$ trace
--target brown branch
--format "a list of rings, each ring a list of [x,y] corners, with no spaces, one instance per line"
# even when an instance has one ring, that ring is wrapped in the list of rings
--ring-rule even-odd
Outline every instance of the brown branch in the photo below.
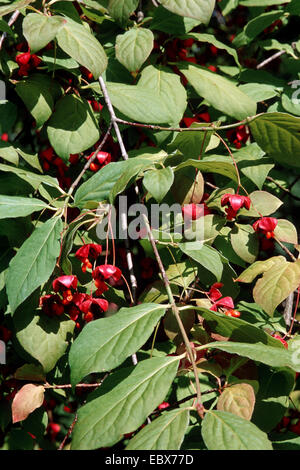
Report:
[[[20,11],[16,10],[12,15],[9,20],[8,22],[8,26],[12,26],[13,24],[18,18],[20,14]],[[1,51],[4,41],[8,33],[4,32],[1,37],[0,40],[0,51]]]
[[[223,126],[217,126],[212,123],[208,126],[198,127],[193,128],[189,127],[190,128],[172,127],[165,127],[157,125],[148,124],[144,124],[140,123],[127,121],[116,117],[115,119],[117,123],[121,124],[135,127],[139,127],[154,130],[158,130],[178,132],[197,132],[199,131],[206,132],[209,130],[217,131],[230,129],[238,127],[241,125],[245,125],[251,122],[261,114],[250,117],[236,123]]]
[[[88,159],[83,169],[78,176],[71,185],[69,189],[68,195],[72,195],[72,194],[83,176],[85,173],[89,168],[91,164],[97,157],[97,153],[102,149],[108,138],[111,132],[112,126],[112,122],[111,122],[101,142],[95,151],[92,157]]]
[[[76,414],[72,423],[68,430],[68,431],[65,437],[59,447],[58,450],[63,450],[63,449],[68,438],[71,434],[76,423],[78,418],[77,413]]]

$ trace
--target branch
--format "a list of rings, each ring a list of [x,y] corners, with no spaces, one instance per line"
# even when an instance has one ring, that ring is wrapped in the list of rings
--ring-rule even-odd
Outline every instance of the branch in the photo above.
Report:
[[[188,337],[183,324],[181,320],[178,308],[175,303],[169,280],[167,276],[155,243],[148,219],[144,214],[143,216],[146,226],[150,242],[158,264],[168,296],[171,307],[179,326],[186,348],[190,361],[193,367],[195,378],[197,394],[197,400],[196,407],[200,416],[203,417],[203,407],[201,397],[200,383],[199,381],[198,372]],[[123,159],[128,161],[128,156],[118,124],[119,121],[115,114],[105,83],[101,76],[99,79],[100,86],[102,90],[105,101],[108,107],[121,151]],[[137,185],[135,185],[135,190],[138,196],[139,194],[139,190]]]
[[[59,447],[58,450],[63,450],[63,449],[68,438],[71,434],[76,423],[78,418],[77,413],[76,414],[72,423],[68,430],[68,431],[65,437]]]
[[[291,324],[293,308],[294,294],[294,292],[293,292],[287,297],[286,301],[283,316],[288,330]]]
[[[20,11],[18,10],[16,10],[12,15],[9,20],[8,22],[8,26],[12,26],[15,21],[16,21],[20,14]],[[1,51],[4,41],[8,33],[4,32],[1,37],[0,40],[0,51]]]
[[[257,65],[256,69],[258,69],[258,70],[262,68],[274,60],[280,57],[285,54],[286,54],[286,51],[284,50],[282,50],[274,54],[259,64]]]
[[[241,125],[245,125],[250,123],[256,118],[262,114],[259,114],[254,116],[250,117],[236,123],[223,126],[217,126],[212,123],[208,126],[204,127],[187,128],[175,127],[165,127],[157,125],[148,124],[144,124],[140,123],[127,121],[116,117],[115,119],[116,123],[137,127],[145,128],[155,130],[171,131],[178,132],[192,132],[199,131],[206,132],[211,129],[215,131],[224,130],[235,128]]]
[[[101,142],[95,151],[93,155],[86,163],[82,171],[71,185],[69,189],[68,195],[71,196],[81,179],[85,173],[89,168],[92,162],[96,159],[97,155],[97,154],[103,147],[107,140],[109,135],[110,135],[112,127],[112,122],[111,122],[108,128],[106,133],[103,138]]]

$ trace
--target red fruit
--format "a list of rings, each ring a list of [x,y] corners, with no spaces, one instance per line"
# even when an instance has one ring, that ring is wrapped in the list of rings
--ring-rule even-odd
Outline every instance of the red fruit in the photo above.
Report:
[[[228,309],[234,309],[234,305],[233,300],[231,297],[225,297],[215,302],[214,303],[210,309],[210,310],[215,311],[217,311],[219,307],[224,307]]]
[[[107,152],[98,151],[96,158],[99,164],[103,166],[111,162],[111,154]]]
[[[228,206],[226,210],[227,216],[227,220],[231,220],[236,217],[238,210],[243,207],[248,210],[249,210],[251,205],[251,201],[249,197],[243,196],[236,194],[230,194],[226,193],[221,199],[221,206],[229,205]]]
[[[300,435],[300,419],[297,423],[290,426],[289,430],[294,433]]]
[[[91,312],[87,312],[84,316],[84,319],[87,323],[93,320],[94,318],[93,314]]]
[[[214,55],[217,55],[218,54],[218,50],[217,47],[213,46],[215,45],[210,45],[209,50],[210,48],[210,52]]]
[[[277,339],[283,344],[286,349],[288,349],[288,344],[283,338],[282,339],[280,335],[276,334],[272,334],[272,336],[276,339]]]
[[[194,39],[192,38],[188,38],[190,39],[183,40],[183,46],[188,48],[192,47],[193,43],[194,45]]]
[[[158,409],[161,410],[165,409],[171,406],[170,405],[168,402],[162,402],[159,406],[158,404]]]
[[[1,136],[1,140],[7,142],[9,138],[8,134],[7,133],[3,133]]]
[[[108,304],[107,300],[98,298],[94,298],[90,297],[89,299],[84,301],[81,305],[80,308],[83,313],[87,314],[90,312],[93,314],[99,314],[104,312],[108,310]]]
[[[199,204],[192,203],[190,204],[185,204],[182,208],[182,213],[183,217],[187,220],[195,220],[199,218],[204,215],[204,210],[203,206]]]
[[[89,167],[90,170],[94,172],[98,171],[100,168],[101,167],[94,162],[92,162]]]
[[[20,54],[17,56],[16,57],[16,61],[20,67],[28,64],[31,58],[31,56],[30,52],[27,52]]]
[[[100,254],[101,254],[102,250],[102,246],[98,244],[85,244],[75,252],[75,257],[82,261],[85,261],[87,257],[88,258],[97,259]]]
[[[46,160],[50,162],[53,160],[54,156],[54,149],[51,147],[49,147],[44,150],[39,153],[41,154],[39,154],[41,158]]]
[[[93,271],[92,275],[95,280],[99,280],[102,281],[107,280],[111,278],[116,282],[120,280],[122,273],[120,269],[113,265],[105,264],[106,265],[102,265],[95,267],[97,268]]]
[[[27,76],[28,74],[28,70],[29,72],[30,66],[28,65],[23,65],[22,67],[21,65],[18,71],[18,75],[22,77],[23,76]]]
[[[208,293],[208,295],[211,301],[214,302],[215,302],[222,297],[222,295],[219,289],[223,287],[223,284],[221,283],[214,283],[211,287]]]
[[[35,68],[39,66],[42,61],[39,57],[34,54],[32,56],[31,54],[30,62],[32,66],[33,67]]]
[[[214,65],[209,65],[208,68],[210,70],[213,72],[217,72],[217,67],[213,66]]]
[[[103,109],[103,105],[95,100],[89,100],[89,102],[92,107],[92,108],[95,112],[99,112]]]
[[[66,290],[71,288],[76,289],[78,281],[76,276],[74,275],[65,275],[55,279],[52,284],[53,286],[53,290],[57,292],[60,291],[62,292]]]
[[[256,232],[261,233],[265,235],[267,239],[274,238],[274,231],[276,227],[278,222],[276,218],[270,217],[263,217],[253,223],[253,228]]]
[[[234,309],[230,309],[225,312],[226,317],[227,316],[233,317],[237,318],[240,317],[241,313],[238,311]]]
[[[50,317],[63,315],[64,311],[64,307],[62,304],[60,297],[57,295],[45,295],[40,298],[40,305],[42,308],[43,313],[44,313]]]
[[[79,159],[79,155],[77,154],[71,154],[69,158],[69,162],[74,165],[78,163]]]

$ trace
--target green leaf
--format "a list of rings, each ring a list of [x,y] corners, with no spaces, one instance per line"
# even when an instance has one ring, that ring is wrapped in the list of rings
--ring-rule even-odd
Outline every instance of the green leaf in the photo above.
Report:
[[[195,262],[189,259],[186,260],[186,261],[179,263],[169,265],[166,271],[169,280],[171,284],[175,284],[184,288],[186,290],[194,280],[197,274],[197,266]]]
[[[183,2],[179,0],[161,0],[160,2],[163,7],[172,12],[181,16],[193,18],[200,21],[206,25],[208,24],[211,18],[215,5],[215,0],[187,0]]]
[[[252,423],[240,417],[225,411],[208,411],[205,416],[202,426],[202,436],[206,445],[209,450],[272,450],[272,444],[268,439],[267,435],[258,428]]]
[[[126,116],[135,121],[146,123],[160,124],[161,123],[173,123],[174,117],[168,106],[169,104],[166,99],[162,99],[161,95],[148,88],[141,87],[138,85],[128,85],[120,83],[107,82],[107,89],[113,105],[115,107]]]
[[[251,205],[250,210],[244,209],[244,208],[239,211],[240,215],[252,217],[264,216],[268,216],[272,214],[278,210],[278,208],[284,203],[280,199],[266,191],[255,191],[249,194],[249,196],[251,201]]]
[[[43,48],[50,42],[55,38],[58,32],[66,21],[64,18],[56,16],[46,16],[35,13],[31,13],[26,15],[23,21],[23,34],[29,45],[31,53],[35,53]]]
[[[259,390],[256,399],[256,403],[253,416],[253,422],[261,429],[266,432],[270,432],[281,420],[290,404],[289,396],[295,384],[295,373],[287,368],[281,368],[271,369],[263,364],[258,368]]]
[[[252,42],[261,32],[268,27],[274,22],[279,19],[283,16],[283,11],[270,11],[266,13],[263,13],[249,21],[241,33],[237,35],[233,41],[233,45],[237,48],[239,48]]]
[[[7,22],[2,19],[0,19],[0,31],[2,31],[13,36],[14,34],[11,28],[8,26]]]
[[[57,37],[58,44],[66,53],[80,64],[85,67],[90,71],[91,71],[95,79],[98,79],[106,69],[108,61],[106,54],[102,46],[89,30],[84,26],[66,17],[64,25],[58,32]]]
[[[298,242],[298,236],[296,227],[289,221],[285,219],[277,219],[278,223],[274,231],[275,237],[280,241],[293,244],[297,244]]]
[[[157,304],[151,303],[147,303],[129,308],[121,308],[118,313],[110,317],[97,320],[92,322],[86,326],[72,345],[69,357],[71,372],[71,380],[72,384],[76,384],[84,377],[90,373],[101,372],[111,370],[118,366],[128,357],[137,351],[146,342],[160,318],[165,312],[166,308]]]
[[[272,86],[267,84],[251,83],[245,83],[247,84],[240,85],[239,88],[242,91],[248,96],[256,102],[260,102],[265,101],[278,96],[278,91]]]
[[[244,6],[249,7],[261,7],[275,5],[282,5],[282,1],[280,0],[240,0],[239,3]],[[284,3],[288,3],[292,0],[288,0],[288,1]]]
[[[252,360],[274,367],[288,367],[296,372],[300,372],[300,362],[297,354],[294,355],[292,351],[289,351],[282,346],[279,353],[279,348],[259,343],[249,344],[251,343],[239,343],[229,341],[231,342],[220,342],[210,343],[204,346],[220,350],[233,354],[236,354],[242,357],[247,357]]]
[[[107,201],[109,200],[109,194],[122,173],[124,172],[127,164],[124,160],[119,162],[112,162],[102,168],[101,171],[96,172],[96,173],[79,187],[75,194],[74,205],[80,208],[97,208],[100,202]]]
[[[108,9],[110,15],[119,23],[123,26],[127,25],[128,20],[131,15],[136,9],[138,6],[139,0],[109,0]]]
[[[50,318],[44,314],[38,315],[31,314],[30,320],[24,318],[23,312],[19,310],[14,317],[14,321],[16,329],[16,336],[18,341],[23,348],[28,353],[42,365],[45,373],[47,373],[53,369],[60,358],[65,352],[67,348],[75,326],[75,322],[64,316],[57,318]]]
[[[259,275],[265,272],[270,270],[276,266],[281,265],[286,265],[286,259],[282,256],[276,256],[263,261],[258,261],[251,265],[246,270],[241,273],[237,279],[237,281],[242,282],[250,283]]]
[[[195,310],[200,312],[200,314],[204,319],[206,324],[212,332],[230,339],[230,341],[242,343],[258,343],[282,349],[282,344],[262,329],[250,324],[241,318],[228,317],[222,313],[214,312],[203,307],[194,307]],[[197,340],[197,325],[195,325],[195,337]]]
[[[265,153],[256,143],[253,143],[234,153],[234,157],[236,161],[241,172],[248,178],[261,190],[264,183],[269,173],[274,166],[270,158],[264,157]]]
[[[11,2],[10,5],[1,6],[0,9],[0,17],[8,14],[15,11],[25,7],[31,3],[33,3],[34,0],[16,0],[18,1]]]
[[[180,408],[167,412],[150,423],[131,439],[125,450],[176,450],[180,449],[189,421],[189,409],[184,408]]]
[[[152,32],[148,29],[142,28],[133,28],[123,34],[117,36],[115,49],[116,53],[116,57],[120,63],[126,67],[130,72],[134,72],[140,69],[149,56],[153,48],[154,37]]]
[[[192,166],[199,169],[201,172],[214,173],[220,174],[227,177],[232,180],[237,181],[237,176],[235,168],[233,164],[227,160],[225,161],[214,156],[210,156],[202,160],[197,160],[189,159],[183,162],[176,166],[175,171],[177,171],[185,167]]]
[[[194,65],[186,65],[181,64],[179,68],[199,96],[203,97],[206,101],[216,109],[236,119],[241,120],[256,114],[256,102],[250,98],[233,83],[222,76],[208,70],[206,68]]]
[[[237,255],[242,259],[248,263],[253,263],[256,259],[258,255],[259,249],[259,240],[257,235],[251,225],[243,225],[235,224],[234,228],[231,232],[230,238],[232,247]]]
[[[16,91],[25,104],[28,110],[32,115],[36,121],[36,124],[38,128],[42,126],[50,117],[52,113],[54,107],[54,103],[52,94],[50,90],[41,82],[36,79],[29,77],[25,81],[21,81],[17,83],[16,87]]]
[[[268,314],[272,316],[275,309],[280,303],[288,297],[290,293],[296,289],[300,283],[300,260],[292,263],[288,262],[279,264],[274,266],[265,273],[262,278],[257,281],[253,291],[253,297],[256,303],[260,305]]]
[[[17,166],[18,166],[19,162],[19,158],[18,154],[13,145],[8,143],[9,142],[0,141],[0,157],[9,162]]]
[[[14,257],[10,263],[6,279],[6,289],[9,302],[12,312],[38,287],[48,280],[54,269],[55,265],[60,249],[60,234],[62,230],[62,222],[59,216],[49,220],[35,230],[29,238],[25,242]]]
[[[95,449],[101,447],[110,447],[122,439],[123,434],[132,432],[142,425],[151,412],[163,401],[176,374],[179,362],[177,357],[162,357],[149,359],[139,362],[136,366],[119,370],[107,378],[96,393],[91,394],[89,402],[78,410],[78,420],[74,428],[72,439],[72,449],[78,450],[83,449]]]
[[[223,271],[223,262],[221,257],[217,250],[200,242],[195,241],[195,242],[180,243],[178,246],[185,254],[193,259],[202,266],[204,267],[214,275],[217,281],[220,281]]]
[[[42,201],[38,199],[32,198],[27,198],[10,196],[0,195],[0,219],[9,218],[20,217],[24,217],[34,212],[39,211],[46,208],[47,204]]]
[[[158,95],[163,105],[167,107],[168,111],[173,117],[173,122],[176,126],[180,122],[187,106],[187,94],[185,89],[181,83],[180,77],[175,74],[168,67],[156,66],[151,65],[143,69],[138,85],[143,89],[151,90],[151,92]]]
[[[56,108],[47,126],[47,131],[50,142],[56,153],[62,158],[67,161],[70,155],[82,152],[86,150],[96,143],[100,136],[98,126],[92,110],[87,101],[75,95],[66,95],[56,104]]]
[[[170,150],[177,149],[184,154],[185,158],[195,159],[204,154],[206,149],[210,142],[211,137],[214,132],[208,128],[208,130],[203,132],[195,130],[195,132],[191,131],[178,133],[174,140],[170,143],[168,147]],[[190,127],[191,129],[194,128],[209,126],[209,124],[196,123],[192,123]]]
[[[217,410],[222,411],[228,412],[250,421],[253,413],[255,402],[255,395],[254,390],[252,386],[246,383],[241,383],[239,384],[231,385],[223,391],[217,403]]]
[[[284,166],[300,167],[300,162],[297,156],[300,150],[300,135],[299,131],[300,123],[300,118],[295,117],[288,114],[275,112],[273,113],[265,113],[259,116],[250,123],[250,128],[254,138],[258,144],[267,154],[269,156]]]
[[[272,443],[275,450],[285,450],[283,451],[290,450],[300,450],[300,436],[294,433],[290,432],[283,432],[285,433],[272,434],[272,438],[275,439]]]
[[[152,162],[148,160],[144,160],[140,158],[131,159],[126,161],[126,165],[123,172],[121,174],[111,190],[109,198],[111,203],[113,203],[117,195],[123,192],[126,188],[133,180],[136,177],[142,172],[152,166]]]
[[[195,33],[193,32],[188,35],[185,37],[190,37],[195,39],[200,42],[203,42],[208,43],[213,45],[219,49],[224,50],[233,57],[235,61],[239,68],[241,68],[241,64],[240,64],[236,50],[231,47],[224,44],[216,39],[214,35],[210,34],[200,33]]]
[[[41,184],[45,184],[57,188],[58,186],[58,181],[54,178],[48,175],[40,175],[31,172],[22,168],[19,168],[3,164],[0,164],[0,171],[5,172],[10,172],[16,174],[20,178],[27,182],[36,190]]]
[[[168,192],[172,185],[174,180],[174,174],[172,168],[168,167],[162,169],[152,170],[146,172],[143,179],[143,184],[147,191],[154,197],[156,201],[160,203]]]
[[[298,91],[294,88],[290,86],[289,86],[284,89],[284,90],[281,97],[281,103],[284,110],[288,112],[297,116],[300,116],[300,104]],[[296,92],[296,97],[295,95]]]
[[[164,32],[168,34],[172,31],[172,34],[177,37],[183,34],[187,33],[200,24],[201,22],[195,19],[187,17],[183,17],[175,14],[167,10],[161,6],[160,6],[154,10],[153,20],[151,22],[151,29]]]

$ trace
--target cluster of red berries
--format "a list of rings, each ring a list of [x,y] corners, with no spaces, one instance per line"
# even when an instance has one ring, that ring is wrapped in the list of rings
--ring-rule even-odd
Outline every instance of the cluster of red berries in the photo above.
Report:
[[[222,294],[220,290],[223,286],[223,283],[214,283],[211,287],[207,294],[208,298],[212,303],[210,310],[217,312],[220,308],[224,312],[226,316],[235,317],[240,317],[241,313],[234,308],[234,303],[232,298],[228,296],[222,298]]]
[[[23,76],[28,76],[28,72],[36,68],[41,64],[42,60],[35,54],[31,54],[29,48],[28,51],[17,55],[16,57],[16,61],[19,66],[18,75],[22,77]]]
[[[244,196],[237,194],[231,194],[227,193],[222,196],[221,201],[221,205],[222,207],[226,205],[228,206],[225,210],[227,214],[227,220],[232,220],[236,217],[237,213],[240,209],[244,207],[245,209],[249,210],[251,205],[251,201],[249,197]]]
[[[250,133],[248,129],[245,125],[241,125],[236,128],[228,131],[227,131],[226,135],[229,141],[234,144],[234,146],[238,149],[239,149],[243,146],[241,145],[246,143],[250,137]]]
[[[100,265],[93,268],[92,262],[97,260],[102,251],[101,245],[95,244],[86,244],[77,250],[75,256],[81,261],[83,273],[90,269],[96,290],[93,295],[82,293],[77,291],[78,280],[76,275],[64,275],[57,278],[52,282],[53,293],[45,295],[40,298],[40,306],[43,312],[50,317],[60,316],[66,313],[76,323],[76,327],[80,328],[79,316],[82,315],[85,322],[90,322],[108,310],[108,301],[102,298],[98,298],[108,289],[106,282],[115,283],[121,279],[122,273],[120,269],[114,265],[106,264]]]
[[[53,148],[50,146],[40,152],[39,156],[42,162],[42,166],[45,171],[49,171],[51,168],[55,171],[60,185],[63,189],[68,188],[71,184],[71,178],[65,174],[68,172],[68,167],[65,163],[61,158],[57,156]],[[77,164],[79,157],[76,153],[76,155],[70,155],[70,162],[73,164]]]
[[[96,156],[93,162],[90,164],[89,169],[94,172],[96,172],[102,168],[109,163],[110,163],[112,158],[110,153],[101,151],[97,152]],[[92,152],[89,156],[85,157],[88,160],[94,157],[95,152]]]

